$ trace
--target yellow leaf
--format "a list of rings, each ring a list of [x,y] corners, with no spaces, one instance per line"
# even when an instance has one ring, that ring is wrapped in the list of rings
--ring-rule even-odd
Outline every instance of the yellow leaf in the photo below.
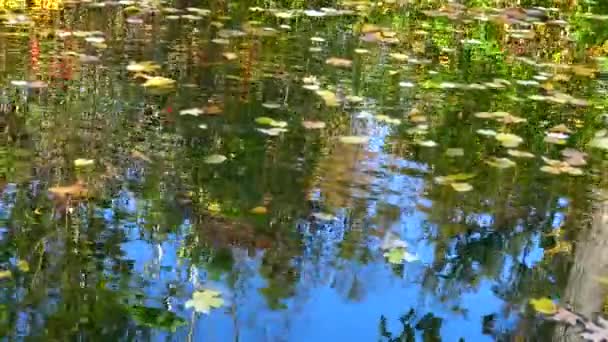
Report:
[[[12,272],[9,270],[1,270],[0,273],[0,280],[5,279],[11,278],[12,276]]]
[[[161,88],[173,87],[175,84],[175,80],[168,78],[157,76],[153,77],[151,77],[147,79],[147,80],[143,85],[144,87]]]
[[[234,60],[238,58],[238,55],[236,53],[230,52],[226,52],[221,55],[227,60],[230,61]]]
[[[213,202],[208,204],[207,209],[211,212],[216,212],[214,213],[221,212],[221,208],[220,204],[216,202]]]
[[[323,99],[327,107],[335,107],[339,105],[339,102],[337,97],[336,94],[328,90],[317,90],[316,93],[319,96]]]
[[[160,69],[160,65],[156,64],[155,62],[147,61],[142,61],[144,62],[135,63],[131,62],[127,67],[127,70],[133,72],[140,72],[149,73],[154,72]]]
[[[538,312],[549,315],[555,314],[557,311],[557,307],[554,302],[550,299],[546,297],[543,298],[536,299],[532,299],[531,298],[530,303],[534,309]]]
[[[77,167],[84,167],[94,165],[94,160],[88,159],[79,159],[81,158],[74,160],[74,165]]]
[[[29,264],[27,261],[23,260],[19,260],[17,263],[17,268],[22,272],[29,272],[30,268]]]
[[[456,183],[451,183],[452,188],[456,191],[459,192],[467,192],[473,190],[473,186],[468,183],[462,182],[454,182]]]
[[[268,213],[267,212],[267,208],[263,206],[259,206],[250,210],[250,211],[252,214],[256,214],[260,215]]]

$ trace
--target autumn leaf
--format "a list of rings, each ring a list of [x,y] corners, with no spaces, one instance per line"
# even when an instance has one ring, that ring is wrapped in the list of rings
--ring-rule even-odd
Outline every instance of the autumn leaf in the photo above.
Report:
[[[8,279],[12,277],[12,272],[9,270],[0,270],[0,280]]]
[[[224,301],[221,297],[221,293],[220,292],[208,289],[205,289],[201,291],[195,291],[192,296],[192,299],[188,300],[185,304],[185,308],[194,308],[195,311],[200,313],[209,314],[212,309],[221,307],[224,305]]]
[[[263,206],[257,206],[259,207],[254,207],[254,208],[250,210],[250,213],[258,215],[262,215],[267,213],[267,208]]]
[[[535,299],[530,299],[530,303],[532,306],[537,312],[549,315],[555,314],[557,311],[557,307],[555,303],[550,299],[546,297]]]
[[[408,252],[407,252],[405,248],[394,248],[383,254],[391,264],[401,264],[404,262],[412,262],[418,260],[418,258],[414,255]]]
[[[94,160],[90,159],[79,159],[81,158],[74,160],[74,165],[77,167],[85,167],[94,165]]]
[[[352,61],[348,59],[333,57],[326,59],[326,64],[338,67],[345,68],[350,68],[352,65]]]
[[[156,77],[151,77],[147,78],[146,82],[143,83],[143,86],[147,88],[169,88],[174,87],[176,82],[172,79],[159,76],[154,76]]]

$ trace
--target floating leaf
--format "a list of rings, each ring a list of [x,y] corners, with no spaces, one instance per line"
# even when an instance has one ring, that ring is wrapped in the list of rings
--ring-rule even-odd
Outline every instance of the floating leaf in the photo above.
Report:
[[[333,66],[344,68],[350,68],[352,65],[352,61],[348,59],[333,57],[326,59],[326,64]]]
[[[234,60],[238,58],[238,55],[236,53],[230,52],[225,52],[221,55],[227,60],[230,61]]]
[[[364,98],[359,96],[353,95],[348,95],[350,96],[346,96],[346,100],[350,103],[361,103],[364,99]]]
[[[485,162],[489,165],[501,169],[513,167],[517,164],[511,160],[507,158],[497,158],[495,157]]]
[[[30,267],[28,262],[25,260],[19,260],[17,263],[17,267],[19,270],[20,271],[25,273],[30,271]]]
[[[568,139],[569,135],[564,133],[554,132],[548,132],[543,140],[548,143],[562,145],[566,143],[566,139]]]
[[[514,134],[506,133],[499,133],[494,137],[505,147],[516,147],[523,142],[522,138]]]
[[[217,202],[212,202],[207,205],[207,210],[213,213],[217,213],[221,212],[222,209],[220,204]]]
[[[555,160],[543,157],[543,161],[548,165],[543,166],[540,170],[547,173],[556,174],[566,173],[575,176],[579,176],[583,174],[583,170],[579,168],[574,167],[564,161]]]
[[[105,42],[105,38],[97,36],[92,36],[90,37],[86,37],[85,40],[87,42],[95,44],[101,44]]]
[[[0,270],[0,280],[8,279],[12,277],[12,272],[9,270]]]
[[[192,299],[188,300],[185,304],[185,308],[194,308],[195,311],[200,313],[209,314],[212,309],[221,307],[224,305],[224,301],[221,297],[221,293],[220,292],[208,289],[205,289],[201,291],[195,291],[192,296]]]
[[[281,108],[281,104],[277,103],[267,102],[262,104],[262,107],[269,109],[276,109]]]
[[[305,129],[313,130],[311,129],[322,129],[326,127],[326,125],[324,122],[320,121],[304,121],[303,120],[302,125]]]
[[[156,64],[155,62],[149,61],[142,61],[144,62],[140,62],[136,63],[132,62],[127,66],[127,70],[131,72],[135,72],[150,73],[154,72],[160,69],[160,65]]]
[[[489,129],[478,129],[476,132],[481,135],[488,136],[496,136],[497,134],[497,132],[493,130]]]
[[[590,141],[589,145],[592,147],[601,149],[608,150],[608,137],[596,137]]]
[[[250,210],[250,213],[260,215],[266,214],[268,210],[267,209],[267,208],[263,206],[259,206]]]
[[[464,149],[460,148],[448,148],[445,153],[447,157],[457,157],[464,156]]]
[[[205,158],[205,163],[210,164],[220,164],[227,160],[227,159],[224,155],[218,154],[214,154]]]
[[[407,252],[405,248],[394,248],[384,253],[384,255],[390,263],[395,264],[401,264],[404,262],[412,262],[418,260],[417,256],[409,253],[410,252]]]
[[[198,116],[204,113],[204,111],[200,108],[189,108],[191,109],[186,109],[180,110],[179,114],[181,115],[185,115]]]
[[[473,190],[473,186],[468,183],[463,183],[455,182],[450,184],[455,191],[460,192],[467,192]]]
[[[336,94],[328,90],[317,90],[316,93],[318,95],[324,100],[326,106],[331,107],[335,107],[339,105],[339,102],[337,97]]]
[[[175,86],[175,80],[168,78],[157,76],[153,77],[151,77],[146,80],[143,84],[144,87],[149,88],[170,88],[174,86]]]
[[[134,149],[134,150],[131,151],[131,157],[150,163],[153,161],[146,155],[142,152]]]
[[[284,121],[278,121],[268,117],[259,117],[255,119],[255,122],[261,125],[265,125],[274,127],[281,128],[287,127],[288,123]]]
[[[284,128],[275,127],[270,129],[258,128],[257,130],[262,133],[271,136],[276,136],[280,135],[280,134],[288,131],[288,130]]]
[[[507,152],[510,155],[514,157],[521,158],[533,158],[534,156],[535,155],[531,153],[526,151],[509,149]]]
[[[368,136],[341,136],[339,139],[341,143],[348,144],[366,144],[370,141]]]
[[[332,221],[337,219],[335,215],[330,214],[328,213],[316,212],[311,215],[311,216],[321,221]]]
[[[557,313],[557,308],[556,304],[550,299],[545,297],[544,298],[532,299],[531,298],[530,303],[532,306],[537,312],[549,315],[553,315],[553,314]]]
[[[190,12],[195,13],[202,16],[208,16],[210,13],[211,15],[211,10],[207,9],[196,8],[192,7],[189,7],[185,9]]]
[[[456,174],[445,176],[438,176],[434,178],[435,183],[442,185],[444,185],[456,183],[460,183],[467,184],[463,182],[470,179],[475,178],[475,174],[467,173],[458,173],[460,174]]]
[[[405,88],[412,88],[416,85],[414,83],[406,81],[404,81],[399,83],[399,86]]]
[[[567,126],[563,124],[559,124],[549,129],[550,132],[559,133],[570,134],[573,132]]]
[[[74,160],[74,165],[77,167],[85,167],[94,165],[94,160],[88,159],[78,159]]]
[[[565,162],[572,166],[583,166],[587,164],[586,158],[587,154],[583,152],[571,148],[567,148],[563,150],[562,149],[561,154],[566,158]]]
[[[420,146],[427,147],[434,147],[438,145],[437,143],[431,140],[425,140],[423,141],[419,141],[416,143]]]
[[[204,115],[216,115],[221,114],[223,110],[222,107],[219,106],[214,104],[210,104],[203,108]]]
[[[407,61],[408,57],[407,55],[400,53],[391,53],[389,56],[393,59],[394,59],[398,61]]]
[[[211,40],[212,43],[220,45],[227,45],[231,42],[227,39],[223,38],[215,38]]]

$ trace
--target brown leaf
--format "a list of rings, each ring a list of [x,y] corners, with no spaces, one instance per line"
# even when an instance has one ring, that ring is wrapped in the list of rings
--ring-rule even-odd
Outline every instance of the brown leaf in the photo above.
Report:
[[[211,104],[209,105],[202,110],[204,110],[204,114],[209,115],[218,115],[222,113],[223,111],[223,110],[220,106],[213,104]]]
[[[153,161],[150,158],[143,153],[137,150],[132,150],[131,155],[134,159],[137,159],[150,163]]]
[[[565,149],[561,151],[561,153],[565,158],[565,162],[572,166],[583,166],[587,164],[586,160],[587,154],[583,152],[574,149],[568,148]]]
[[[573,132],[564,124],[559,124],[549,129],[550,132],[563,133],[570,134]]]
[[[574,326],[582,319],[577,315],[568,310],[560,307],[555,315],[551,317],[551,319],[568,324]]]
[[[600,317],[597,318],[597,323],[591,321],[585,322],[585,331],[581,335],[582,338],[588,341],[595,342],[601,342],[608,341],[608,329],[607,324],[608,322]]]

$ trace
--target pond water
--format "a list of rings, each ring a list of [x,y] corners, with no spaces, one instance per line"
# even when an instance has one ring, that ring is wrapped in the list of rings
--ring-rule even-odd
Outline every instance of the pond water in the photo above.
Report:
[[[572,340],[582,329],[564,329],[565,313],[579,317],[608,313],[608,184],[606,176],[608,81],[608,5],[603,1],[418,1],[160,1],[76,2],[2,1],[0,38],[0,334],[5,340],[98,341],[411,341]],[[587,337],[598,341],[608,334],[598,322]]]

